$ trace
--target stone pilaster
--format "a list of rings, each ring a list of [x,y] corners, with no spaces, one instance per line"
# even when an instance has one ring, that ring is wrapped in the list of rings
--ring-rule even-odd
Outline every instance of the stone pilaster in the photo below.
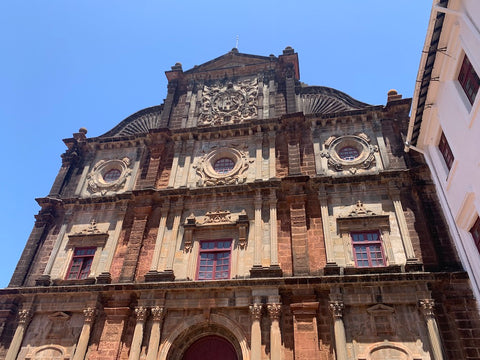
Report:
[[[6,355],[5,360],[15,360],[20,349],[26,331],[34,313],[29,309],[24,309],[19,312],[19,318],[18,325],[16,329],[11,343]]]
[[[408,228],[405,216],[400,198],[400,190],[394,186],[390,186],[389,190],[390,196],[394,206],[395,212],[396,217],[399,228],[402,241],[407,261],[407,265],[412,264],[418,263],[418,260],[415,255]]]
[[[347,360],[346,337],[345,329],[343,319],[343,312],[344,306],[343,302],[339,301],[332,301],[329,306],[332,313],[334,324],[335,347],[337,360]]]
[[[145,275],[145,281],[158,281],[158,276],[160,255],[163,244],[166,228],[166,224],[170,206],[168,202],[167,202],[162,205],[161,210],[161,216],[158,230],[155,245],[150,271]]]
[[[153,320],[150,336],[147,355],[146,360],[156,360],[158,355],[158,351],[161,337],[161,333],[162,329],[161,328],[163,319],[165,315],[165,308],[160,306],[156,306],[151,309]]]
[[[134,220],[130,232],[130,236],[120,278],[119,282],[129,282],[134,280],[138,259],[143,242],[148,218],[151,212],[151,206],[141,206],[134,209]]]
[[[84,360],[87,350],[92,326],[95,318],[96,312],[95,308],[89,307],[83,310],[84,314],[84,322],[79,339],[78,338],[76,349],[72,360]]]
[[[251,327],[251,353],[250,360],[261,360],[262,356],[261,351],[261,327],[260,322],[262,314],[263,305],[257,302],[250,306],[250,311],[252,320]]]
[[[321,186],[318,193],[319,200],[320,204],[322,224],[324,236],[324,239],[327,263],[325,271],[326,274],[334,273],[338,273],[339,269],[335,259],[333,241],[331,236],[328,206],[328,199],[327,192],[324,186]]]
[[[307,275],[309,272],[309,264],[307,234],[306,212],[305,205],[305,199],[303,195],[294,195],[286,197],[289,204],[291,221],[290,225],[291,233],[292,250],[293,270],[294,275]]]
[[[255,240],[254,249],[254,259],[253,270],[257,270],[262,269],[262,214],[261,216],[262,210],[262,205],[263,199],[260,191],[257,191],[254,198],[254,242]]]
[[[129,360],[138,360],[140,356],[142,342],[143,340],[143,333],[145,321],[147,317],[148,313],[148,308],[141,306],[135,307],[136,322],[129,356]]]
[[[271,320],[270,337],[270,351],[271,355],[270,360],[281,360],[282,347],[281,338],[281,332],[279,324],[279,321],[281,313],[281,304],[277,303],[268,303],[267,306],[268,313]]]
[[[173,227],[171,233],[171,237],[169,243],[166,266],[164,271],[165,275],[165,280],[174,280],[175,277],[173,271],[173,266],[175,255],[177,243],[177,237],[180,225],[180,222],[183,210],[183,198],[179,198],[174,206],[173,213],[174,214]]]
[[[174,147],[174,154],[173,161],[171,166],[170,179],[169,177],[168,187],[174,187],[176,180],[179,159],[182,147],[182,142],[180,139],[176,139]]]
[[[257,180],[261,180],[263,179],[262,168],[262,157],[263,137],[263,133],[260,131],[255,134],[256,157],[255,162],[255,179]]]
[[[435,318],[434,309],[435,304],[433,299],[424,299],[419,301],[419,305],[422,312],[424,316],[426,322],[430,344],[433,355],[434,360],[443,360],[444,356],[443,349],[438,326]]]
[[[269,164],[269,178],[272,179],[276,177],[276,161],[275,148],[276,136],[276,132],[272,130],[268,132],[269,153],[269,158],[268,156]]]

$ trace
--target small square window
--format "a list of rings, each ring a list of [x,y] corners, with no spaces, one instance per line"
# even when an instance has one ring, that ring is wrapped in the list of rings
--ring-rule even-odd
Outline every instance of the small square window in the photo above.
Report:
[[[66,277],[67,280],[74,280],[85,279],[89,276],[91,267],[96,249],[97,248],[92,247],[88,248],[75,248],[73,257],[68,271]]]
[[[209,280],[228,279],[230,275],[230,262],[231,248],[232,240],[216,240],[214,241],[202,241],[200,244],[200,249],[198,263],[197,280]]]
[[[454,160],[454,156],[452,151],[446,138],[444,133],[442,131],[442,133],[438,146],[441,153],[449,170],[450,170],[453,164]]]
[[[480,219],[477,215],[477,218],[474,224],[470,230],[470,232],[472,236],[476,246],[480,253]]]
[[[465,54],[463,61],[458,77],[458,80],[464,91],[470,103],[473,105],[474,102],[480,86],[480,79],[472,65],[469,60]]]
[[[378,231],[366,231],[364,232],[357,232],[351,233],[354,257],[356,266],[359,267],[380,267],[385,266],[385,262],[381,238]]]

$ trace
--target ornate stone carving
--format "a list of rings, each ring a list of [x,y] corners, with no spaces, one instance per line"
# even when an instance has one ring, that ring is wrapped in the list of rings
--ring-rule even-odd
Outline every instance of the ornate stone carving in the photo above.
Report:
[[[337,137],[332,135],[325,143],[325,147],[326,149],[321,152],[321,156],[328,159],[328,165],[335,171],[339,172],[347,170],[352,174],[354,174],[360,169],[369,169],[375,161],[375,152],[378,152],[378,146],[370,144],[370,140],[366,134],[361,133],[356,135],[349,135]],[[359,155],[353,159],[342,159],[339,154],[340,150],[345,147],[351,147],[357,150]]]
[[[156,307],[152,307],[151,311],[153,318],[154,321],[161,321],[165,315],[165,308],[161,306],[154,306]]]
[[[87,323],[92,323],[95,317],[96,313],[96,309],[94,308],[89,307],[83,310],[84,316],[84,322]]]
[[[272,320],[278,320],[280,316],[282,307],[280,303],[269,303],[268,305],[267,303],[267,308],[269,315]]]
[[[418,302],[424,316],[427,317],[433,317],[434,315],[434,309],[435,303],[433,299],[423,299]]]
[[[104,196],[108,192],[115,192],[122,189],[131,173],[130,164],[130,160],[127,156],[122,159],[104,160],[98,161],[87,177],[87,188],[90,193],[99,193]],[[120,176],[116,179],[112,181],[105,181],[104,176],[106,173],[115,169],[120,172]]]
[[[86,227],[72,234],[73,235],[81,235],[83,236],[88,235],[99,234],[104,233],[98,229],[96,221],[94,218],[92,218],[89,225]]]
[[[377,215],[374,212],[368,209],[366,209],[362,201],[361,200],[357,200],[357,203],[353,206],[351,212],[346,216],[349,217],[369,216],[372,216]]]
[[[137,319],[137,321],[145,321],[147,317],[148,313],[148,309],[147,308],[142,306],[137,306],[134,311]]]
[[[331,303],[330,301],[329,307],[331,311],[334,318],[337,319],[341,319],[343,315],[344,303],[340,301],[332,301]]]
[[[254,303],[254,304],[249,306],[250,311],[252,318],[252,320],[260,320],[261,318],[263,307],[264,306],[260,303]]]
[[[218,83],[214,85],[210,86],[205,85],[202,100],[203,106],[199,118],[198,125],[203,126],[229,124],[242,122],[247,119],[254,118],[257,114],[257,106],[256,102],[257,96],[257,80],[247,80],[235,83],[229,82],[225,84]]]
[[[246,172],[253,160],[249,160],[248,155],[248,148],[244,148],[239,144],[231,144],[232,147],[212,147],[209,152],[200,157],[194,164],[193,167],[199,177],[197,184],[199,186],[210,186],[221,185],[240,184],[246,182]],[[234,165],[233,169],[226,173],[219,173],[214,170],[214,163],[221,158],[227,158],[233,161]]]
[[[26,309],[19,311],[18,315],[19,317],[19,324],[23,324],[23,325],[27,326],[31,320],[33,315],[33,312],[29,309]]]

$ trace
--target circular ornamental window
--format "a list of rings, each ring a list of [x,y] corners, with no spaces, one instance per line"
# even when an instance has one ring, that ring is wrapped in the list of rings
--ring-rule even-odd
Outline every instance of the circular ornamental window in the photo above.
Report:
[[[232,171],[235,166],[235,162],[232,159],[228,158],[220,158],[213,164],[213,168],[217,174],[227,174]]]
[[[110,183],[114,182],[119,179],[121,175],[121,171],[119,169],[113,168],[106,172],[103,176],[103,178],[106,183]]]
[[[344,146],[346,147],[342,147],[338,152],[338,156],[343,160],[351,161],[354,160],[359,157],[360,154],[358,150],[355,148],[351,146]]]

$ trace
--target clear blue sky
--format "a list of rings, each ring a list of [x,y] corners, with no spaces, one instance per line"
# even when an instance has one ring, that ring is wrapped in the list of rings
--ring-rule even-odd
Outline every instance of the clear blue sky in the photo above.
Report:
[[[89,137],[101,135],[131,114],[143,108],[162,103],[166,95],[166,80],[164,72],[177,62],[182,62],[184,71],[230,51],[239,35],[239,52],[260,55],[280,55],[286,46],[291,46],[299,53],[301,81],[311,85],[322,85],[336,88],[361,101],[376,105],[385,104],[388,89],[394,88],[405,97],[412,96],[431,6],[428,0],[387,1],[383,0],[291,1],[163,1],[89,0],[76,1],[2,0],[0,4],[0,119],[4,134],[0,146],[2,157],[0,236],[2,247],[0,254],[0,287],[7,286],[34,223],[34,215],[40,210],[34,199],[46,196],[61,164],[60,156],[66,149],[61,139],[69,137],[81,127],[87,127]]]

